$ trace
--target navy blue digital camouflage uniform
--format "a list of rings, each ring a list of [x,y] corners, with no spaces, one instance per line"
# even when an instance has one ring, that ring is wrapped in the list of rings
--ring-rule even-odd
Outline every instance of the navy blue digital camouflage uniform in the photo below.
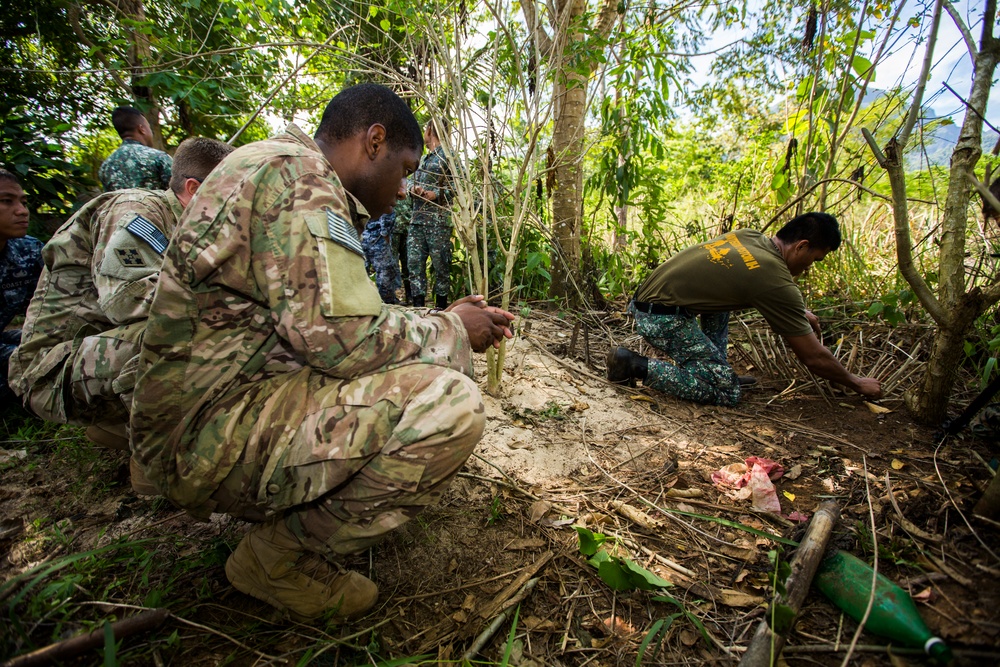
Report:
[[[398,304],[396,290],[402,285],[401,280],[399,262],[393,249],[393,235],[397,217],[394,212],[369,220],[361,236],[362,245],[365,255],[366,268],[369,273],[375,272],[375,279],[379,294],[383,302],[389,304]]]
[[[737,374],[727,360],[729,312],[701,314],[701,326],[696,315],[682,308],[677,314],[651,314],[639,311],[630,302],[629,311],[635,318],[637,332],[649,343],[671,357],[675,364],[649,357],[647,375],[642,385],[685,399],[701,403],[734,406],[739,402],[741,392]]]
[[[430,256],[435,278],[434,291],[437,296],[447,298],[450,290],[450,274],[452,254],[452,226],[450,209],[452,200],[451,171],[442,147],[439,146],[424,157],[418,170],[414,175],[414,184],[437,194],[437,198],[432,202],[413,195],[413,211],[407,232],[407,249],[409,276],[412,296],[423,296],[427,294],[426,263]]]
[[[8,239],[5,246],[0,252],[0,402],[6,402],[15,397],[8,385],[8,360],[20,342],[21,329],[5,330],[14,318],[25,313],[43,268],[41,253],[43,244],[36,238],[29,236],[24,237]]]

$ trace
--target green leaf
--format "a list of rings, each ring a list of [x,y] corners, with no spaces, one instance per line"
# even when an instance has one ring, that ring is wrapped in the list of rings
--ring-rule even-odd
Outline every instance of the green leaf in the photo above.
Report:
[[[612,557],[604,550],[600,550],[592,557],[587,560],[587,563],[596,568],[598,568],[603,563],[609,560]]]
[[[853,58],[852,67],[856,74],[860,76],[865,76],[870,73],[869,70],[871,69],[872,65],[871,61],[861,56],[857,55]]]
[[[613,558],[608,558],[598,566],[598,575],[606,584],[614,590],[621,591],[633,590],[635,588],[630,577],[627,569],[623,567],[619,559]]]
[[[636,667],[640,667],[647,648],[653,641],[658,640],[656,649],[653,654],[654,659],[662,646],[662,640],[666,635],[667,631],[672,624],[681,614],[675,613],[664,618],[658,619],[654,622],[640,644],[638,648],[636,663]]]
[[[111,623],[106,620],[103,627],[104,643],[104,663],[105,667],[118,667],[118,662],[116,655],[116,647],[114,633]]]
[[[598,552],[598,548],[607,540],[606,536],[600,533],[595,533],[582,526],[574,526],[578,534],[581,553],[586,556],[593,556]]]
[[[382,19],[380,22],[380,26],[384,31],[388,32],[391,28],[391,22],[387,19]]]
[[[505,667],[509,664],[510,656],[513,650],[520,609],[520,605],[519,603],[515,610],[514,616],[504,649],[504,653],[499,667]]]
[[[628,559],[621,559],[622,567],[630,572],[630,580],[637,585],[635,587],[645,590],[652,590],[670,587],[674,585]]]
[[[768,623],[774,633],[787,634],[791,628],[796,616],[794,610],[789,606],[782,604],[774,603],[768,615]]]

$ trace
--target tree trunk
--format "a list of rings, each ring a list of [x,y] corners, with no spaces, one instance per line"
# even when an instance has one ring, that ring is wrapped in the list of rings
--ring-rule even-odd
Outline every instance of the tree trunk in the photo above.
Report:
[[[555,183],[552,193],[552,229],[556,245],[552,260],[550,297],[573,304],[579,302],[574,280],[580,275],[580,234],[582,213],[583,183],[582,167],[587,84],[590,67],[581,68],[577,51],[585,38],[581,28],[581,16],[586,8],[584,0],[561,0],[559,13],[569,12],[566,32],[557,40],[557,51],[560,65],[555,73],[552,146],[555,156],[553,168]]]
[[[970,294],[961,296],[961,305],[952,310],[952,318],[949,324],[939,326],[936,332],[925,372],[920,384],[912,391],[905,394],[906,405],[918,420],[927,424],[940,424],[946,418],[949,399],[964,353],[964,343],[967,335],[974,325],[976,317],[983,311],[983,300],[981,291],[977,287]]]
[[[962,359],[965,338],[977,318],[994,301],[985,297],[978,287],[966,293],[965,247],[971,189],[970,179],[982,152],[982,125],[1000,50],[989,25],[995,15],[996,1],[989,0],[980,49],[974,63],[974,78],[959,139],[951,159],[948,190],[941,222],[938,301],[947,313],[946,321],[937,321],[938,329],[925,374],[917,390],[907,397],[907,403],[919,421],[929,424],[939,424],[946,416],[948,403],[957,369]]]
[[[141,84],[141,80],[147,75],[148,65],[152,60],[152,54],[149,36],[136,26],[129,30],[130,45],[127,54],[131,72],[130,84],[134,98],[142,109],[152,131],[153,147],[162,150],[166,148],[159,119],[161,109],[157,98],[150,87]],[[125,17],[140,24],[146,21],[142,0],[122,0],[119,10]]]

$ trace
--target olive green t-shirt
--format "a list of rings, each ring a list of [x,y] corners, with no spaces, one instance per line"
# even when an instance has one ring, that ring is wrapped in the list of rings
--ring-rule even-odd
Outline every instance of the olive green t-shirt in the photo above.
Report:
[[[782,256],[770,238],[756,230],[740,229],[704,243],[683,250],[655,269],[636,291],[635,301],[683,307],[695,313],[711,313],[753,308],[757,309],[776,333],[783,336],[799,336],[811,333],[812,329],[805,315],[806,309],[803,298]]]

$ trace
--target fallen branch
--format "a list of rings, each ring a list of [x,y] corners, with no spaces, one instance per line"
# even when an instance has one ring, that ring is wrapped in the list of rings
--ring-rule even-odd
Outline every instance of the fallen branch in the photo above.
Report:
[[[463,656],[463,662],[472,660],[481,651],[503,624],[506,620],[511,608],[522,601],[538,582],[541,578],[534,578],[527,581],[511,600],[510,606],[499,614],[481,634],[477,636],[473,643]]]
[[[37,665],[46,665],[75,656],[105,644],[105,631],[103,627],[85,634],[70,638],[14,658],[4,663],[2,667],[27,667]],[[165,609],[150,609],[131,617],[110,623],[110,628],[115,640],[150,630],[161,624],[170,613]]]
[[[524,568],[519,576],[499,593],[488,605],[477,613],[482,618],[491,618],[499,612],[508,609],[516,604],[523,598],[522,592],[526,582],[534,576],[555,555],[550,551],[546,551],[532,564]]]

